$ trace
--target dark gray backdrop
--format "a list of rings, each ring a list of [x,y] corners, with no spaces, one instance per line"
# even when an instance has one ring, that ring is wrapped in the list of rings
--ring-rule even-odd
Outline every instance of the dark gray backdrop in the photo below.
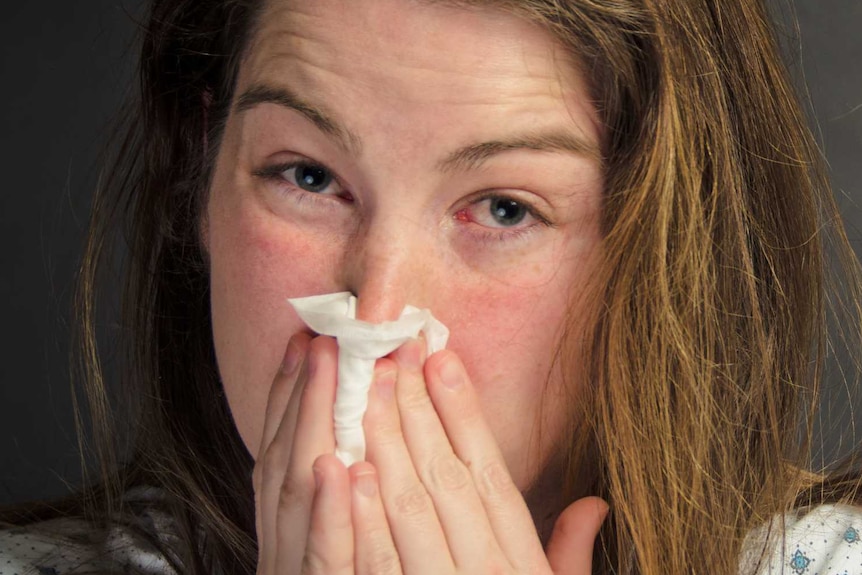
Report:
[[[129,49],[139,16],[141,0],[7,2],[0,18],[0,275],[0,504],[66,493],[65,481],[76,481],[79,475],[68,379],[70,296],[88,212],[89,197],[97,176],[96,156],[103,145],[108,124],[127,89],[132,59]],[[798,76],[806,78],[822,144],[831,165],[834,186],[855,242],[862,214],[857,206],[862,188],[862,0],[796,0],[802,37],[796,39],[791,25],[785,25],[788,48],[803,65],[794,67]],[[847,394],[839,393],[827,426],[840,429],[851,424],[840,412],[849,404]]]

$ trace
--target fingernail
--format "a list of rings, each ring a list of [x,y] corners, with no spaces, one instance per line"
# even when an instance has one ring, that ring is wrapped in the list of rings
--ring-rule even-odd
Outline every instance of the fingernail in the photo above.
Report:
[[[388,370],[380,373],[375,373],[375,386],[378,396],[385,401],[392,401],[394,394],[396,375],[396,371]]]
[[[287,375],[292,374],[298,366],[300,357],[300,347],[291,339],[288,344],[282,366],[282,372]]]
[[[377,484],[376,479],[373,473],[365,473],[360,475],[356,476],[355,481],[356,490],[362,495],[369,498],[375,497],[377,493]]]
[[[446,357],[443,361],[439,368],[439,376],[444,386],[453,390],[460,388],[464,382],[464,374],[458,361],[452,357]]]
[[[600,500],[598,513],[601,518],[602,524],[609,515],[610,508],[608,503],[603,500]]]
[[[312,468],[315,482],[315,489],[319,491],[323,480],[322,472],[318,468],[314,467]]]
[[[422,367],[424,352],[424,345],[422,341],[418,339],[414,339],[405,343],[399,350],[397,356],[398,363],[407,370],[414,371],[419,371]]]

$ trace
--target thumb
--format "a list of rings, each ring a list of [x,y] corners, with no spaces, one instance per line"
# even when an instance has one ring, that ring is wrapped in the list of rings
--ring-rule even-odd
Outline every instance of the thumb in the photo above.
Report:
[[[568,506],[558,518],[546,549],[547,560],[555,574],[590,575],[595,538],[609,510],[608,503],[597,497],[587,497],[578,500]]]

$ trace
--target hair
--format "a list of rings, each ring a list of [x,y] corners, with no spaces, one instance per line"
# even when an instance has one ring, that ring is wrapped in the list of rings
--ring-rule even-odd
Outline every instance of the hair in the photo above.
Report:
[[[598,470],[587,492],[606,498],[612,509],[596,544],[595,573],[691,573],[706,565],[715,573],[736,573],[746,533],[782,511],[827,500],[855,500],[856,474],[812,475],[807,472],[831,308],[849,315],[847,337],[859,331],[860,274],[837,215],[820,156],[782,61],[765,3],[752,0],[471,0],[445,2],[457,6],[490,6],[514,12],[549,30],[589,71],[593,98],[604,126],[603,263],[593,286],[587,332],[571,330],[561,340],[558,358],[571,381],[589,381],[584,390],[572,391],[570,437],[564,448],[569,486],[575,485],[587,460]],[[153,0],[143,36],[139,92],[128,107],[112,164],[95,199],[78,295],[81,361],[99,472],[84,493],[91,519],[104,521],[122,512],[122,492],[137,484],[162,487],[185,544],[178,554],[177,567],[188,573],[252,573],[257,565],[251,459],[235,428],[219,380],[212,341],[207,258],[200,241],[199,222],[223,126],[232,102],[238,70],[264,2],[249,0]],[[129,447],[119,444],[112,399],[100,366],[95,322],[101,275],[112,260],[119,230],[128,249],[124,266],[121,388],[127,396]]]

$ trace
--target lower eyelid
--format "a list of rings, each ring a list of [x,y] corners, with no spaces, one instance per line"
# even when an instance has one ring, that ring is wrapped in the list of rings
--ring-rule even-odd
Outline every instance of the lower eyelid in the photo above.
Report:
[[[513,242],[526,241],[532,236],[538,233],[543,225],[535,223],[525,227],[509,229],[503,228],[490,228],[484,227],[465,232],[472,237],[472,241],[493,247],[504,247]]]
[[[526,225],[508,228],[504,227],[490,227],[470,220],[454,217],[456,226],[467,237],[469,241],[491,246],[501,247],[520,240],[529,240],[531,236],[539,233],[544,229],[553,227],[537,218]]]

